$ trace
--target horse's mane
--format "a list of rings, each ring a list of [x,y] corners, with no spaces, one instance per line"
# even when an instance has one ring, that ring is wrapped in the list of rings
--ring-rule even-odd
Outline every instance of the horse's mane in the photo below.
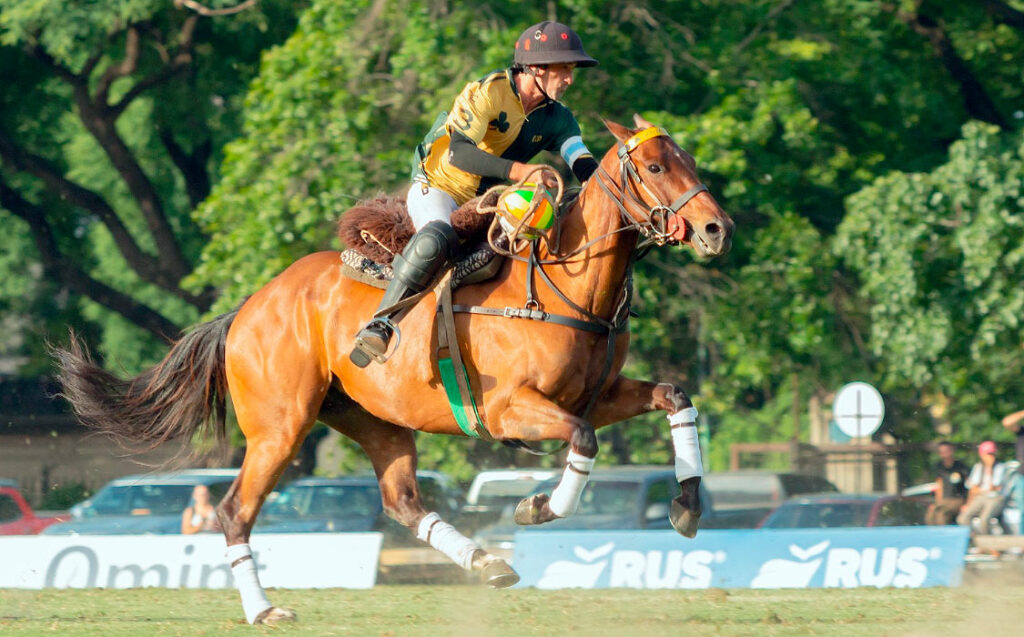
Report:
[[[378,263],[390,264],[395,253],[400,253],[414,233],[414,228],[408,213],[404,195],[382,195],[361,201],[343,214],[338,223],[338,236],[345,245]],[[464,244],[483,240],[494,213],[482,214],[476,213],[479,197],[464,204],[453,213],[451,219],[452,226]]]

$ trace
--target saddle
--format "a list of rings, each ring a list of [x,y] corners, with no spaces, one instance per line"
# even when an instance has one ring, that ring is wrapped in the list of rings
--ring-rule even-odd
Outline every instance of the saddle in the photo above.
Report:
[[[408,214],[405,197],[384,195],[359,203],[343,215],[338,224],[338,236],[348,248],[341,255],[343,274],[352,279],[384,290],[394,275],[391,265],[394,255],[402,251],[414,233],[414,227]],[[453,266],[452,280],[453,288],[485,281],[497,275],[504,261],[486,241],[486,233],[492,222],[493,213],[480,214],[475,211],[482,196],[469,201],[452,213],[451,223],[463,246],[462,253]],[[485,202],[493,206],[497,199],[495,194],[492,202]]]

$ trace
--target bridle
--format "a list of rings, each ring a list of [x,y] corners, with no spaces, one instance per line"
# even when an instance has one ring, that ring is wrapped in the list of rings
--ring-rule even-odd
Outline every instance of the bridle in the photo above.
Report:
[[[624,142],[619,143],[617,154],[620,164],[620,187],[602,166],[598,166],[597,181],[600,186],[618,208],[625,228],[637,230],[645,239],[637,248],[641,248],[650,243],[660,246],[677,241],[672,232],[668,228],[668,220],[674,215],[699,193],[708,191],[708,187],[701,182],[686,191],[670,204],[666,205],[651,190],[644,182],[630,153],[645,142],[662,136],[671,138],[667,131],[659,127],[649,127],[638,132]],[[649,207],[641,197],[638,187],[644,190],[650,199],[657,203]],[[640,209],[641,221],[626,208],[628,204]]]

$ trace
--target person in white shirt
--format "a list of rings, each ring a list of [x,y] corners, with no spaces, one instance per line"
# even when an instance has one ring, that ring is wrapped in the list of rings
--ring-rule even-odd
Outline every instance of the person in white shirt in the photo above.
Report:
[[[981,520],[980,533],[991,534],[990,521],[1001,514],[1005,501],[1001,491],[1007,476],[1006,465],[996,460],[997,445],[992,441],[983,441],[977,449],[981,461],[974,465],[966,483],[968,490],[968,499],[957,519],[958,524],[966,526],[971,524],[973,518],[977,517]]]

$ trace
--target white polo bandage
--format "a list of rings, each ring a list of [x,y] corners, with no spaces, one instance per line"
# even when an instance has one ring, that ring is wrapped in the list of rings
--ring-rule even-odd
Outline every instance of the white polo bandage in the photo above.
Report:
[[[677,479],[680,483],[689,478],[703,476],[703,467],[696,425],[696,419],[699,413],[695,407],[690,407],[667,416],[671,426],[671,432],[675,454],[675,471]]]
[[[421,520],[417,530],[417,537],[447,556],[454,562],[466,570],[472,570],[473,553],[480,548],[477,544],[457,531],[453,526],[443,521],[436,512],[431,512]]]
[[[587,483],[595,462],[595,458],[589,458],[570,450],[567,456],[567,465],[560,481],[550,496],[549,507],[554,514],[560,517],[566,517],[577,511],[581,494]]]
[[[231,568],[235,584],[240,594],[244,612],[247,622],[252,624],[258,615],[272,606],[259,582],[256,565],[249,544],[228,545],[226,555]]]

